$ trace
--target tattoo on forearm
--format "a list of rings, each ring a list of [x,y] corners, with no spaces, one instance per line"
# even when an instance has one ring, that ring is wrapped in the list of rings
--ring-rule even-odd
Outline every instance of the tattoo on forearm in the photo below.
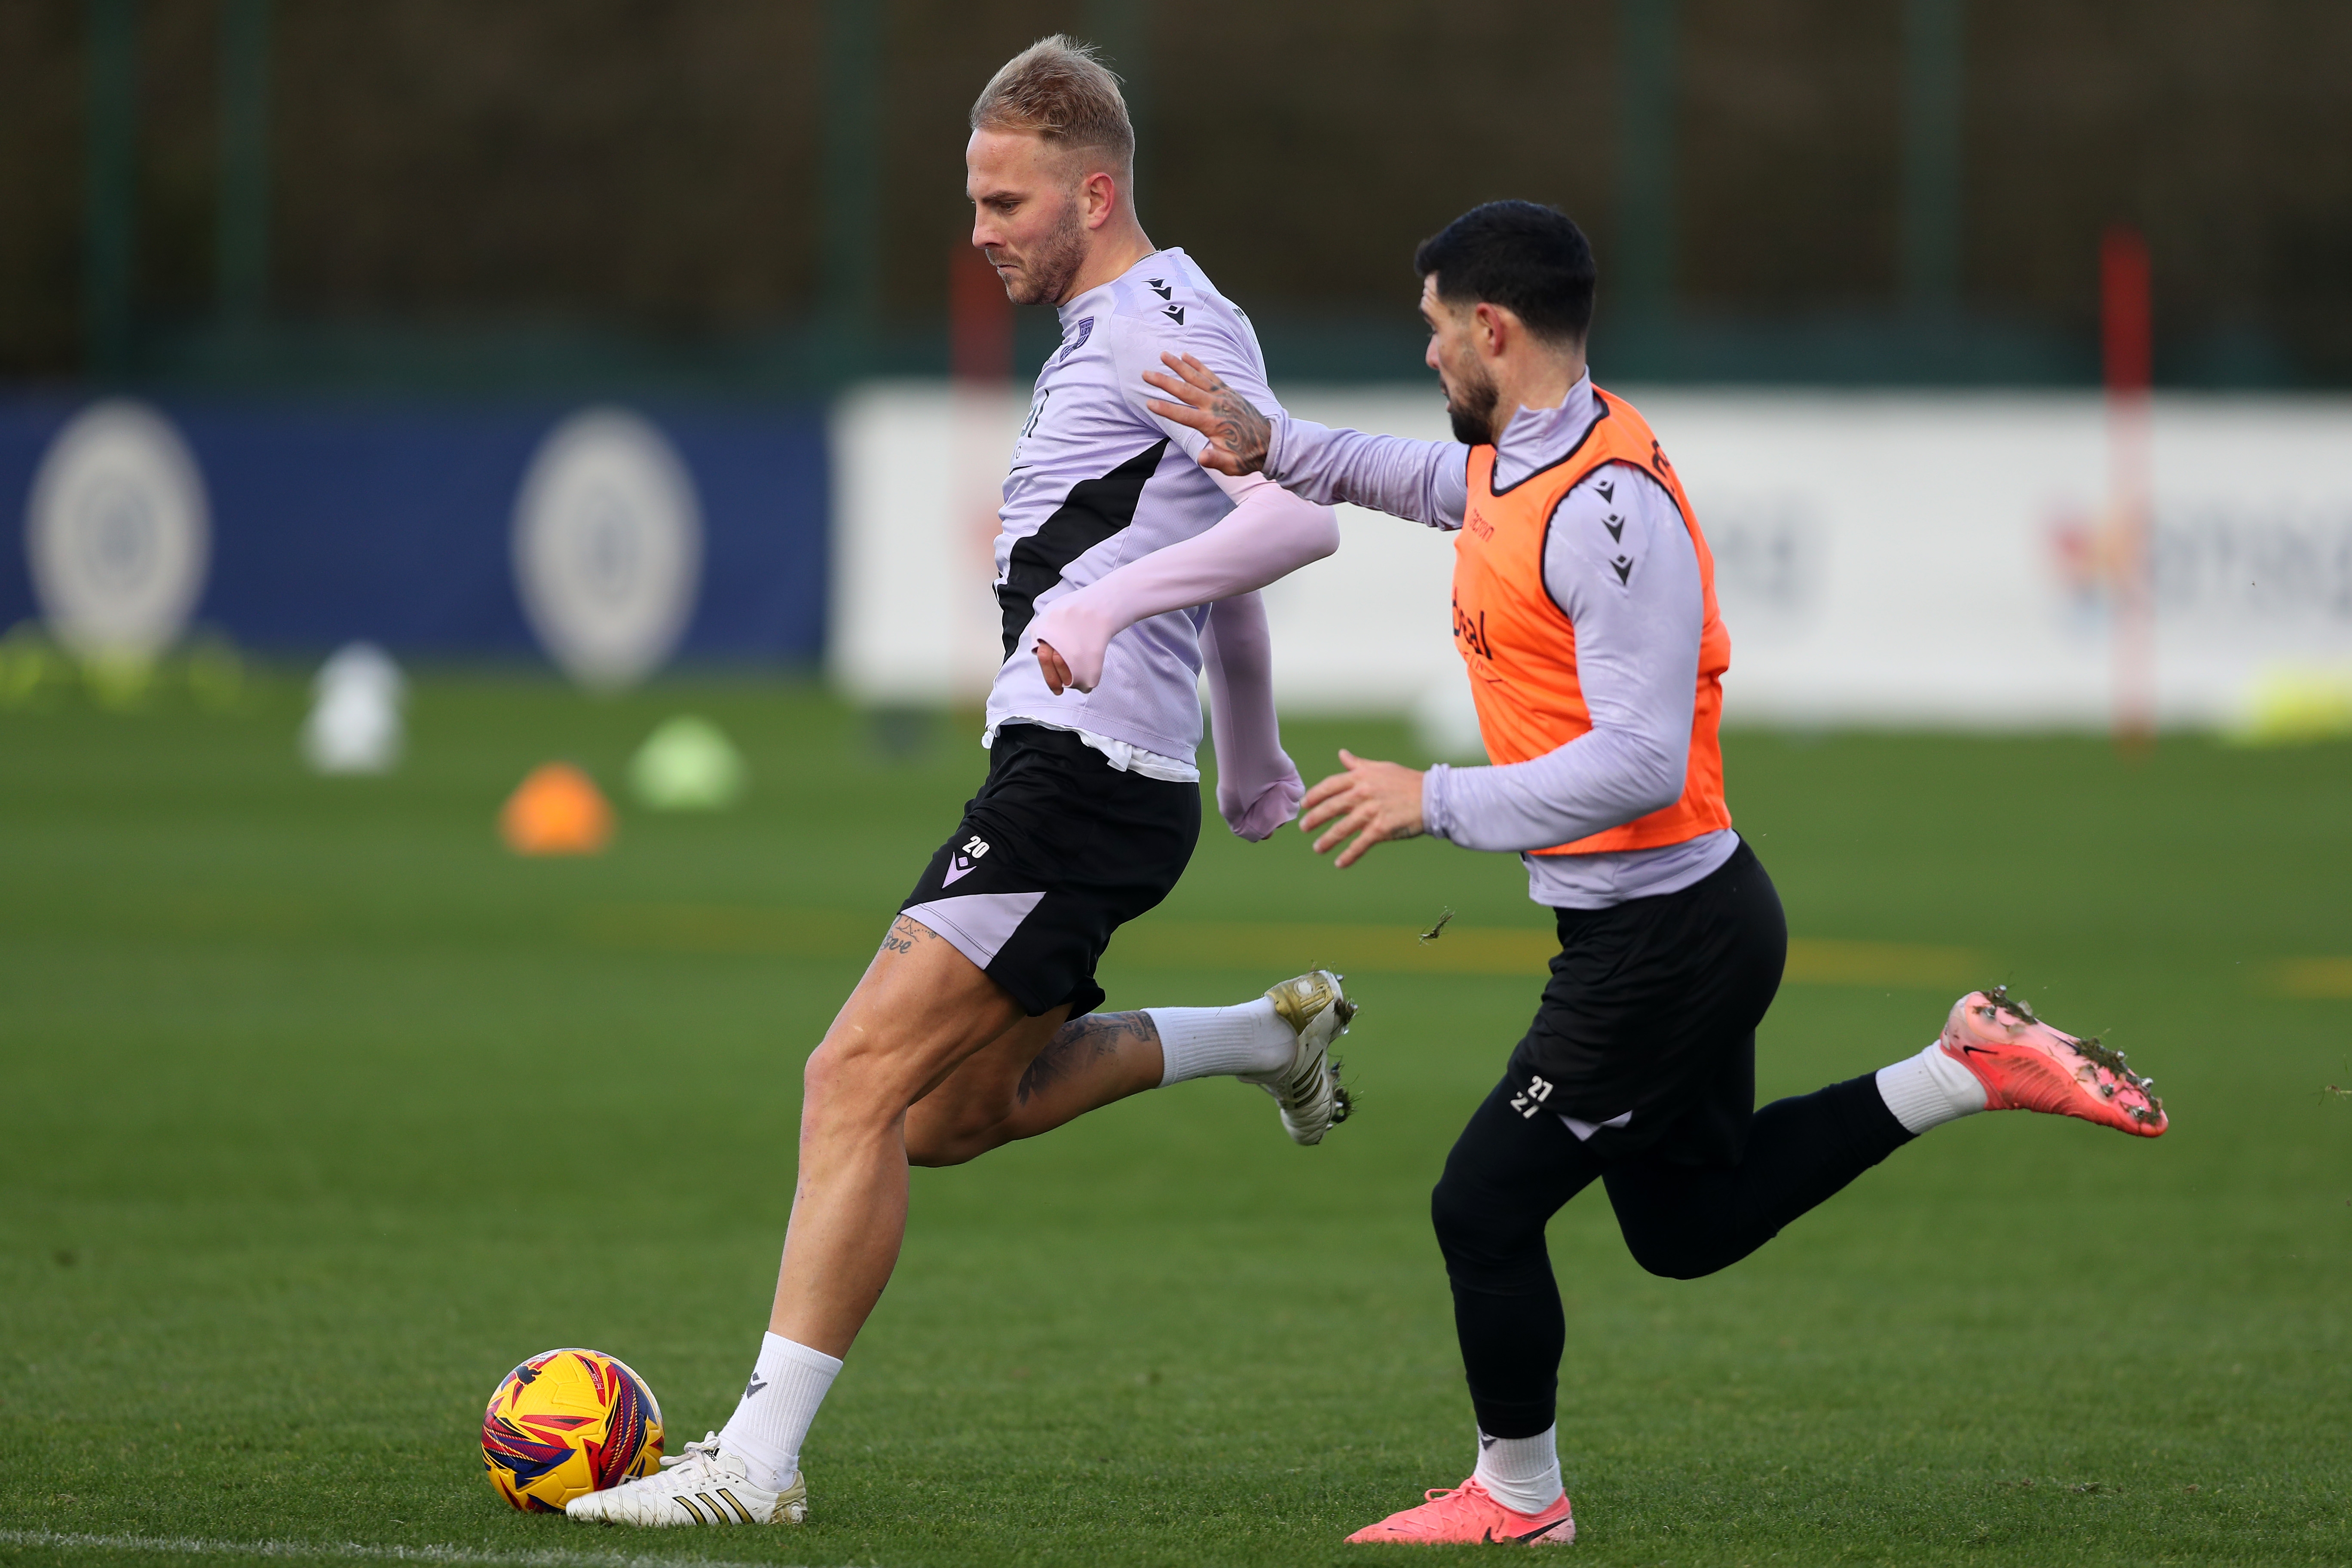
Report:
[[[902,914],[896,918],[882,944],[882,951],[888,952],[911,952],[919,942],[937,940],[935,934],[919,923]]]
[[[1116,1053],[1129,1043],[1158,1042],[1157,1029],[1148,1013],[1138,1011],[1115,1014],[1090,1014],[1062,1026],[1029,1066],[1016,1087],[1016,1098],[1024,1105],[1048,1087],[1069,1077],[1091,1062]]]

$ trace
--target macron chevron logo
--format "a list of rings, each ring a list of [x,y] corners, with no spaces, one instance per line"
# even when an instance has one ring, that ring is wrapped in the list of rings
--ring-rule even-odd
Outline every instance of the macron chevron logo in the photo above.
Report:
[[[949,869],[942,876],[942,888],[950,886],[976,868],[979,862],[989,851],[992,846],[975,835],[952,857]]]

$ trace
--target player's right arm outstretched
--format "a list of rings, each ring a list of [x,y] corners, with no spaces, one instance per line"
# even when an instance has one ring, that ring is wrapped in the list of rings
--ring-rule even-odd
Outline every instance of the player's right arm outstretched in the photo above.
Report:
[[[1207,441],[1196,458],[1203,468],[1234,478],[1262,473],[1296,496],[1325,504],[1347,501],[1446,531],[1460,527],[1466,504],[1468,448],[1458,442],[1433,442],[1323,426],[1284,415],[1274,420],[1191,354],[1162,354],[1166,372],[1145,371],[1144,380],[1176,401],[1154,400],[1147,405],[1155,416],[1199,432]]]
[[[1235,510],[1205,533],[1119,568],[1041,613],[1030,637],[1051,690],[1092,688],[1109,637],[1145,616],[1253,591],[1338,548],[1337,526],[1325,508],[1343,500],[1446,531],[1459,528],[1466,506],[1466,447],[1456,442],[1433,442],[1322,426],[1278,413],[1273,419],[1197,356],[1162,352],[1165,372],[1143,371],[1143,380],[1179,401],[1150,400],[1144,405],[1154,417],[1203,438],[1195,458],[1234,498]]]

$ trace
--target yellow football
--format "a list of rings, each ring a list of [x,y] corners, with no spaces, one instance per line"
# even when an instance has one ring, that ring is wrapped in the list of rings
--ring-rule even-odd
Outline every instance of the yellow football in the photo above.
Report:
[[[593,1350],[568,1348],[547,1352],[525,1361],[501,1380],[483,1417],[483,1452],[490,1483],[518,1510],[561,1512],[572,1499],[657,1469],[664,1436],[660,1408],[649,1386],[618,1358]]]

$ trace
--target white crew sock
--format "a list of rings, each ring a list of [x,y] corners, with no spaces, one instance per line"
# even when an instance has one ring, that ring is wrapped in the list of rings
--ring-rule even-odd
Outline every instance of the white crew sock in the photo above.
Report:
[[[1537,1436],[1522,1438],[1492,1437],[1481,1431],[1474,1479],[1498,1501],[1520,1514],[1538,1514],[1559,1500],[1565,1491],[1556,1448],[1556,1424]]]
[[[1874,1075],[1877,1088],[1889,1110],[1915,1135],[1948,1121],[1985,1110],[1989,1100],[1984,1084],[1968,1068],[1943,1050],[1939,1040],[1916,1055],[1882,1068]]]
[[[1263,997],[1249,1003],[1229,1007],[1157,1007],[1144,1010],[1158,1032],[1163,1055],[1163,1086],[1207,1076],[1276,1071],[1292,1060],[1297,1036],[1276,1012],[1272,998]]]
[[[772,1491],[783,1489],[798,1471],[801,1448],[819,1406],[843,1364],[842,1361],[770,1331],[765,1334],[753,1374],[735,1412],[719,1435],[723,1447],[744,1461],[754,1483]]]

